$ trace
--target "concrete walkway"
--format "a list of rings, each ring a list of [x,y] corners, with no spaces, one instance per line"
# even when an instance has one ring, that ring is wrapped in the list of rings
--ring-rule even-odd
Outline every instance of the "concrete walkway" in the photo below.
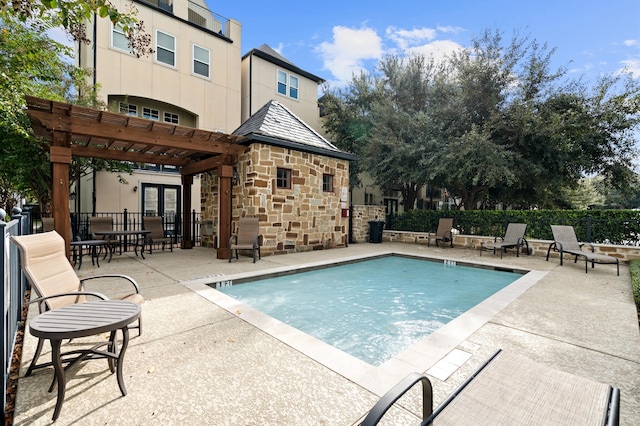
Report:
[[[216,259],[213,249],[155,251],[144,260],[128,252],[94,268],[86,258],[79,276],[121,272],[136,278],[146,299],[143,309],[143,336],[132,338],[124,362],[124,378],[128,394],[122,398],[115,375],[110,374],[105,361],[84,362],[68,371],[67,395],[57,424],[144,425],[150,424],[269,425],[357,425],[384,392],[411,371],[429,372],[434,388],[436,406],[485,359],[499,348],[564,371],[621,388],[621,425],[640,425],[640,336],[627,265],[622,267],[618,278],[614,265],[598,265],[584,274],[584,264],[567,262],[560,268],[557,258],[546,262],[543,258],[508,254],[503,258],[464,249],[443,249],[414,245],[385,243],[353,245],[347,248],[266,257],[254,264],[248,256],[232,263]],[[498,295],[443,332],[425,339],[376,369],[234,301],[205,285],[210,282],[240,279],[251,275],[390,252],[395,252],[534,271],[507,292]],[[40,370],[29,377],[23,377],[37,341],[26,332],[15,417],[15,425],[50,424],[57,393],[47,393],[53,370]],[[419,424],[413,413],[420,413],[420,396],[413,392],[388,414],[387,424]],[[449,364],[440,360],[448,355],[470,356],[459,368],[444,372]],[[48,360],[51,352],[47,343],[41,360]],[[73,340],[66,347],[80,344]],[[32,308],[30,317],[38,313]]]

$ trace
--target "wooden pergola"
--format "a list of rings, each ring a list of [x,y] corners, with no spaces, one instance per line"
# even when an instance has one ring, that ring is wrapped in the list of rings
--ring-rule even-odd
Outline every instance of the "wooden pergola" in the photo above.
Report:
[[[26,96],[27,110],[35,135],[48,139],[53,180],[52,197],[52,208],[56,231],[66,239],[68,257],[70,253],[69,168],[73,156],[177,166],[180,171],[183,188],[183,212],[191,212],[191,187],[194,175],[216,169],[219,179],[219,245],[217,257],[222,259],[228,257],[228,243],[230,236],[231,204],[233,167],[238,156],[249,148],[236,144],[242,137],[150,120],[33,97]],[[183,217],[183,231],[182,248],[192,248],[189,221],[190,215],[185,213]]]

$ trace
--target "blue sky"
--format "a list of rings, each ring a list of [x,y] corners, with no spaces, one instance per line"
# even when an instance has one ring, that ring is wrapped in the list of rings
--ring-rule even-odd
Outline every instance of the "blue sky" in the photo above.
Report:
[[[210,11],[242,23],[242,53],[266,43],[297,66],[326,80],[332,85],[340,85],[350,80],[352,73],[363,69],[371,69],[384,54],[405,51],[413,51],[437,55],[442,55],[456,48],[468,46],[470,38],[485,28],[502,30],[508,40],[515,29],[557,49],[553,57],[553,67],[565,66],[573,77],[593,81],[599,73],[614,73],[626,67],[633,71],[635,78],[640,78],[640,0],[540,0],[536,1],[500,0],[479,1],[467,0],[446,1],[440,0],[397,0],[389,2],[378,2],[355,0],[326,0],[321,2],[285,1],[273,2],[262,0],[222,1],[207,0]]]

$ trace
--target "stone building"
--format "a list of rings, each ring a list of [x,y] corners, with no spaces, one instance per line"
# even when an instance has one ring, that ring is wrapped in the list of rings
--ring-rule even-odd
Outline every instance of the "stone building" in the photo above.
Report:
[[[234,183],[232,191],[232,218],[231,231],[235,233],[237,220],[241,217],[258,217],[263,238],[262,255],[276,254],[344,246],[348,245],[349,220],[348,213],[349,161],[357,158],[352,154],[341,151],[301,120],[280,102],[273,100],[266,104],[239,127],[233,134],[245,137],[240,143],[249,147],[234,167]],[[203,245],[217,245],[215,230],[220,228],[218,210],[219,178],[213,173],[206,173],[202,179],[202,196],[203,218],[212,224],[212,235],[204,236]]]

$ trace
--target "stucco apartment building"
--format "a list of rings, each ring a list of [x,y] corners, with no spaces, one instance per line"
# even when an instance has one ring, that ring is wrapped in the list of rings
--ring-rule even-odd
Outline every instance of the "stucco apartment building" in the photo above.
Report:
[[[92,21],[87,31],[93,43],[79,46],[77,56],[79,66],[94,70],[94,83],[99,84],[101,98],[111,110],[138,117],[229,134],[272,101],[302,121],[306,131],[313,133],[319,128],[318,87],[324,80],[297,67],[265,44],[241,56],[242,28],[240,22],[217,15],[208,9],[203,1],[175,0],[134,0],[138,18],[143,22],[155,52],[150,56],[138,58],[130,52],[122,30],[105,19]],[[254,126],[255,133],[246,154],[233,169],[242,172],[240,185],[233,190],[234,202],[233,219],[247,214],[258,215],[273,239],[271,247],[266,247],[266,253],[291,249],[310,249],[318,245],[346,241],[348,219],[343,217],[342,207],[347,203],[344,193],[348,185],[348,159],[319,134],[319,144],[328,147],[323,153],[312,153],[302,144],[292,144],[277,135],[263,140],[258,127]],[[134,175],[120,176],[114,173],[98,172],[81,180],[72,212],[119,212],[123,210],[170,217],[181,212],[181,178],[178,170],[157,165],[138,165]],[[313,221],[303,224],[293,220],[282,221],[282,215],[268,213],[273,207],[296,213],[300,193],[316,193],[311,203],[334,206],[336,211],[323,217],[323,229],[329,230],[319,237],[305,230],[316,225]],[[212,246],[221,244],[215,238],[215,228],[219,225],[215,205],[217,196],[208,193],[217,190],[214,170],[194,179],[191,196],[193,210],[204,213],[202,218],[213,224]],[[323,190],[323,180],[334,175],[336,185],[330,184],[331,191]],[[319,180],[300,177],[300,169],[320,176]],[[114,6],[124,9],[128,3],[123,0],[114,0]],[[274,198],[285,202],[261,204],[261,200],[270,200]],[[288,169],[291,174],[287,183],[281,179]],[[253,199],[251,206],[243,206],[242,199]],[[316,163],[310,167],[301,167],[300,162]],[[338,155],[339,167],[331,156]],[[291,231],[292,226],[301,228],[300,232]]]
[[[91,44],[80,44],[77,54],[78,66],[93,70],[93,82],[100,86],[99,95],[111,110],[143,118],[225,133],[230,133],[241,124],[241,26],[239,22],[218,16],[208,10],[203,1],[177,1],[147,0],[134,2],[138,17],[144,24],[145,30],[151,37],[154,53],[146,57],[137,57],[131,53],[123,33],[107,19],[96,19],[88,25],[87,32],[91,40]],[[169,215],[180,212],[181,180],[176,169],[157,165],[144,165],[132,175],[120,176],[114,173],[98,172],[81,180],[74,211],[89,212],[117,212],[127,210]],[[200,180],[196,177],[192,189],[193,208],[199,211]],[[129,3],[123,0],[114,0],[114,5],[124,11]]]

